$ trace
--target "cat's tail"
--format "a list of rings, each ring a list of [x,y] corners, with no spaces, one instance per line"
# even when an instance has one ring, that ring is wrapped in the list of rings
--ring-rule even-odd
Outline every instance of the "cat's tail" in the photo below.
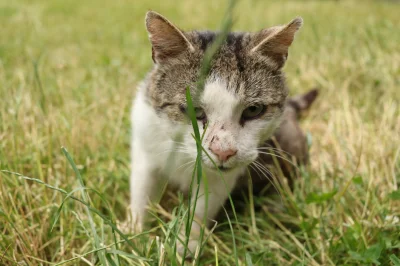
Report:
[[[317,97],[319,93],[319,89],[315,88],[303,94],[294,96],[289,98],[287,101],[288,106],[292,107],[295,111],[298,117],[301,115],[303,111],[307,110],[313,103]]]

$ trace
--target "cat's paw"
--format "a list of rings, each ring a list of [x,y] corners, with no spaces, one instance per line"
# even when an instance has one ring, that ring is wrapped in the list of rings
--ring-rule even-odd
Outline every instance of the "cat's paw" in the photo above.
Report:
[[[193,258],[196,254],[198,246],[199,246],[198,239],[189,239],[187,247],[186,256],[184,257],[189,258]],[[181,243],[179,240],[177,243],[177,251],[180,256],[182,256],[184,255],[185,245],[183,245],[187,243]]]
[[[117,228],[122,232],[125,234],[138,234],[142,232],[143,231],[143,227],[142,224],[136,222],[136,223],[129,219],[128,220],[122,221],[117,221]]]

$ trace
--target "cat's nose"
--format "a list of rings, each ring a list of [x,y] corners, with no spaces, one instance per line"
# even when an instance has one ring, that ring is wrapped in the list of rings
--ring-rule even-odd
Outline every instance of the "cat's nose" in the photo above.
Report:
[[[210,147],[210,149],[218,158],[221,162],[225,162],[226,161],[233,156],[236,155],[237,151],[238,150],[234,149],[223,150],[218,146],[214,143],[212,143]]]

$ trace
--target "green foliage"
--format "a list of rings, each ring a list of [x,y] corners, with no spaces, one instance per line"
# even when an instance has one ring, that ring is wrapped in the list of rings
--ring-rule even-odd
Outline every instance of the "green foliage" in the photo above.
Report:
[[[390,259],[394,266],[400,266],[400,260],[396,255],[392,254],[391,256],[390,254]]]
[[[395,200],[400,200],[400,190],[395,190],[397,191],[394,191],[389,194],[389,198]]]
[[[337,191],[336,188],[335,190],[325,193],[310,193],[306,196],[306,200],[305,200],[307,204],[314,203],[320,204],[331,199],[336,195]]]
[[[361,252],[363,253],[358,253],[353,251],[349,251],[349,255],[350,254],[352,259],[356,261],[360,262],[364,264],[370,264],[372,263],[376,265],[380,265],[380,263],[378,260],[384,247],[380,244],[376,244]]]

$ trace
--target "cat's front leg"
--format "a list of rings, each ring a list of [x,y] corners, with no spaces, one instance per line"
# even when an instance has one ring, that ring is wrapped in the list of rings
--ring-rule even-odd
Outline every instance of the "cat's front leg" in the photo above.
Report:
[[[213,220],[229,196],[236,183],[236,182],[240,175],[238,174],[232,175],[226,176],[220,175],[212,176],[208,176],[208,187],[206,191],[203,181],[200,187],[195,212],[195,220],[192,225],[188,245],[188,250],[187,257],[195,254],[197,247],[200,243],[198,243],[200,234],[201,225],[206,218],[206,226],[213,224]],[[178,254],[183,255],[184,247],[180,241],[177,245]],[[181,238],[185,243],[185,228],[183,225],[181,233]],[[194,189],[191,203],[192,207],[196,198],[196,189]]]
[[[154,174],[154,170],[151,163],[148,159],[146,155],[138,150],[133,151],[132,161],[132,168],[130,180],[131,204],[132,219],[134,232],[140,232],[143,230],[143,226],[146,215],[147,210],[146,210],[149,203],[154,198],[156,178]]]

